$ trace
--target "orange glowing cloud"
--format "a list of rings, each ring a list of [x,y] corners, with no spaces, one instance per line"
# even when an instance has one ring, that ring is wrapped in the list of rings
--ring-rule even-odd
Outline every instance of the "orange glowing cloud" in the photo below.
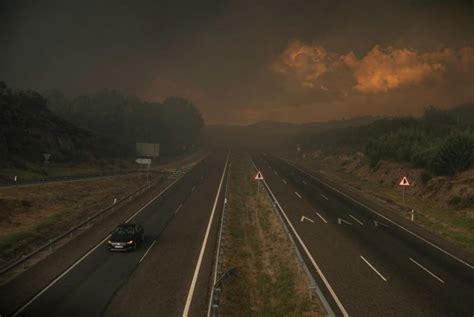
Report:
[[[378,45],[374,46],[371,50],[360,59],[352,52],[344,54],[337,54],[329,51],[323,47],[318,45],[305,44],[299,41],[295,41],[288,46],[272,65],[271,69],[276,72],[289,75],[294,79],[298,80],[303,87],[312,88],[317,88],[323,91],[329,91],[328,87],[347,82],[344,78],[351,75],[353,83],[352,88],[356,91],[369,94],[382,93],[401,88],[419,85],[430,80],[441,80],[448,69],[474,75],[474,47],[465,47],[458,50],[447,48],[430,52],[420,53],[415,50],[407,48],[383,48]],[[330,83],[324,80],[329,78],[333,78]],[[348,87],[334,87],[343,90]]]
[[[316,45],[309,45],[302,43],[299,41],[293,41],[288,47],[271,66],[272,70],[279,73],[295,75],[303,87],[312,88],[316,87],[315,82],[324,74],[329,71],[335,58],[335,54],[328,52],[324,47]]]
[[[365,93],[373,93],[384,92],[401,87],[417,85],[427,79],[439,77],[445,70],[445,66],[440,63],[426,61],[415,51],[407,49],[395,49],[390,47],[384,50],[377,45],[369,53],[359,60],[351,53],[343,59],[347,66],[352,69],[356,84],[354,88],[359,91]]]

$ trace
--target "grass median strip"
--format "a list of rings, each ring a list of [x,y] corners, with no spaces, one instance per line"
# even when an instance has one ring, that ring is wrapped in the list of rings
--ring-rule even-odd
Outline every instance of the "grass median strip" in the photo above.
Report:
[[[271,204],[262,188],[257,193],[257,185],[253,179],[255,172],[248,159],[243,153],[235,153],[231,168],[229,188],[229,199],[227,213],[227,227],[223,248],[223,266],[224,270],[237,266],[238,274],[225,282],[222,294],[220,311],[222,315],[231,315],[246,316],[250,315],[267,316],[286,316],[290,315],[319,316],[324,316],[322,306],[318,299],[310,296],[308,279],[297,261],[296,255],[279,219],[275,213]]]

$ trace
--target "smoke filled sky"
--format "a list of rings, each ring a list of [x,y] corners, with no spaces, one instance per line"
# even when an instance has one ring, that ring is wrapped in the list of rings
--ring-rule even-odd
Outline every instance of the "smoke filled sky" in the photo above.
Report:
[[[70,96],[93,93],[101,88],[113,88],[128,94],[136,94],[149,101],[159,101],[170,95],[186,97],[195,103],[208,123],[244,124],[262,120],[272,120],[298,122],[319,121],[365,115],[386,115],[419,114],[425,106],[432,104],[442,108],[474,101],[474,1],[468,1],[268,1],[11,1],[0,6],[0,78],[13,88],[58,89]]]

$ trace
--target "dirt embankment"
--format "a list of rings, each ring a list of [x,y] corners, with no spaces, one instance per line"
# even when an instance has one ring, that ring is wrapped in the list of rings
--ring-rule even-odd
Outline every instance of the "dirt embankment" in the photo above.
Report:
[[[300,158],[299,162],[307,167],[327,176],[343,186],[349,186],[373,198],[399,212],[406,217],[410,216],[409,210],[415,209],[415,221],[428,228],[470,250],[474,250],[474,168],[454,176],[434,176],[422,169],[415,169],[407,165],[388,161],[381,161],[374,167],[370,167],[368,160],[362,153],[353,154],[329,155],[319,152],[315,152],[307,156],[303,162]],[[405,204],[402,200],[402,189],[397,184],[403,176],[407,176],[412,185],[406,189]]]
[[[309,283],[305,274],[297,262],[295,254],[281,224],[266,194],[262,189],[257,194],[257,187],[253,177],[255,172],[247,156],[242,153],[234,153],[230,174],[227,230],[224,241],[224,255],[223,264],[224,270],[237,267],[238,275],[227,281],[224,286],[221,301],[221,315],[250,316],[324,316],[322,306],[316,298],[311,298],[308,289]]]

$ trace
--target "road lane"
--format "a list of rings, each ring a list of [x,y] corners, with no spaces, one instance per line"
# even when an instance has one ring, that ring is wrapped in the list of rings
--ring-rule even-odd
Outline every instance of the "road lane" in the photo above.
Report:
[[[420,245],[419,241],[405,241],[411,238],[397,232],[394,226],[373,225],[373,220],[383,222],[369,213],[361,211],[360,207],[341,199],[330,190],[316,186],[311,179],[300,175],[294,169],[266,156],[264,164],[262,157],[254,155],[254,159],[280,202],[288,211],[291,220],[318,261],[321,261],[322,271],[327,272],[328,278],[351,315],[407,315],[436,315],[457,314],[472,315],[474,299],[472,270],[445,257],[440,261],[434,261],[439,255],[433,256],[429,245]],[[328,221],[330,226],[323,223],[303,227],[295,220],[315,209]],[[449,278],[449,285],[443,285],[408,260],[409,257],[422,260],[435,274]],[[360,258],[362,254],[372,266],[383,272],[386,282],[375,275],[373,270]],[[276,177],[266,166],[267,161],[273,166],[273,170],[278,170],[280,177]],[[353,225],[337,224],[338,218],[352,221]],[[303,198],[298,198],[292,193],[297,190]],[[281,184],[282,177],[288,180],[288,185]],[[359,225],[350,215],[366,225]]]
[[[130,316],[134,315],[145,316],[157,315],[162,316],[175,316],[183,314],[196,268],[208,227],[211,223],[205,251],[202,256],[199,274],[194,283],[195,287],[189,307],[189,315],[194,316],[206,315],[209,296],[210,284],[216,239],[218,219],[223,201],[223,192],[219,190],[220,184],[224,182],[224,172],[225,159],[209,165],[210,172],[205,178],[203,184],[195,190],[163,233],[156,245],[152,248],[145,260],[131,275],[126,283],[119,289],[110,302],[104,314],[106,316]],[[214,218],[210,217],[213,210],[215,211]]]
[[[187,202],[198,195],[200,188],[212,186],[215,179],[215,166],[223,165],[224,151],[220,151],[207,158],[198,166],[189,172],[177,186],[171,188],[169,192],[161,198],[156,200],[135,216],[132,221],[143,225],[145,229],[145,241],[136,252],[118,253],[111,252],[106,249],[105,243],[101,245],[62,278],[43,293],[18,315],[23,316],[100,316],[119,288],[126,285],[132,273],[149,260],[152,253],[160,244],[162,235],[166,229],[183,212],[175,213],[180,204],[182,210],[191,205],[198,209],[202,208]],[[213,199],[202,194],[199,199],[206,200]],[[190,232],[199,228],[190,226]],[[182,252],[190,252],[182,248]],[[150,246],[157,241],[155,246]]]

